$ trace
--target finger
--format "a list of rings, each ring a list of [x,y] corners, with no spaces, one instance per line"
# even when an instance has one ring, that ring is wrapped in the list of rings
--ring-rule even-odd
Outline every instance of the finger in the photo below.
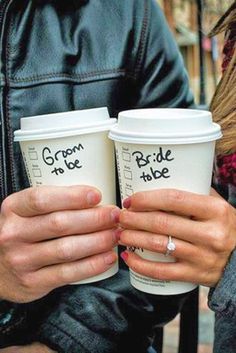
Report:
[[[25,346],[12,346],[7,348],[1,349],[0,348],[0,353],[57,353],[56,351],[52,350],[46,346],[39,343],[35,343]]]
[[[159,235],[152,233],[130,230],[123,230],[120,235],[120,245],[128,246],[132,247],[141,248],[162,254],[166,254],[167,250],[168,240],[169,242],[168,236]],[[175,250],[171,252],[171,255],[179,259],[184,260],[188,262],[194,262],[199,261],[199,248],[187,242],[175,238],[171,238],[175,245]]]
[[[115,251],[110,251],[108,252],[92,256],[78,261],[61,264],[50,266],[45,267],[39,270],[28,275],[27,282],[29,287],[34,288],[35,286],[40,287],[43,289],[48,288],[49,291],[55,288],[86,279],[95,276],[104,272],[111,268],[117,260],[117,255]]]
[[[132,270],[140,274],[154,279],[166,281],[176,281],[191,282],[195,283],[195,281],[198,277],[194,268],[194,267],[187,263],[183,262],[173,262],[175,263],[167,262],[155,262],[146,260],[142,258],[136,254],[131,252],[126,251],[120,255],[128,266]]]
[[[90,233],[96,232],[103,230],[114,228],[119,219],[120,209],[113,206],[102,206],[78,211],[64,211],[54,212],[47,215],[28,218],[26,222],[22,223],[21,228],[15,231],[19,234],[14,236],[26,242],[34,242],[70,235]],[[24,225],[24,231],[22,228]]]
[[[189,216],[194,216],[201,219],[207,219],[215,215],[215,197],[210,196],[206,195],[201,195],[185,191],[173,189],[160,189],[158,190],[153,190],[142,192],[138,192],[134,194],[127,199],[123,203],[125,208],[128,208],[134,211],[145,211],[160,210],[177,213],[183,215]]]
[[[224,200],[224,198],[213,188],[211,188],[210,191],[210,195],[216,197],[220,198],[220,199]]]
[[[220,272],[218,268],[212,267],[208,267],[200,264],[201,266],[195,264],[188,263],[183,261],[171,262],[156,262],[145,260],[136,254],[131,252],[126,251],[121,253],[121,257],[132,270],[145,276],[165,281],[176,281],[193,283],[210,287],[215,286],[219,280],[221,276],[222,272]]]
[[[98,254],[107,252],[117,245],[117,239],[116,235],[115,230],[108,230],[104,231],[90,234],[73,236],[64,237],[56,240],[47,241],[39,243],[34,245],[31,252],[28,251],[28,256],[25,260],[24,265],[30,270],[36,270],[46,266],[68,262],[73,262],[83,258]]]
[[[2,209],[3,212],[8,212],[10,211],[22,217],[28,217],[46,214],[52,212],[63,210],[72,210],[85,209],[97,205],[101,200],[101,193],[96,189],[89,186],[70,186],[66,187],[62,186],[40,186],[26,189],[10,195],[4,202]]]
[[[120,224],[122,228],[127,229],[134,229],[143,230],[148,232],[153,233],[164,235],[170,235],[176,238],[195,244],[207,245],[209,241],[208,237],[206,237],[207,232],[209,232],[205,223],[196,221],[172,214],[164,212],[133,212],[125,210],[120,213]]]

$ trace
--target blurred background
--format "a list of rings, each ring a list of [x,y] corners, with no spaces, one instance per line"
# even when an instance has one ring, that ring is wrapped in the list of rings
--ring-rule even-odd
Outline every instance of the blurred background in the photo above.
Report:
[[[161,6],[166,16],[167,20],[182,53],[189,76],[190,84],[194,94],[196,103],[204,108],[208,107],[217,84],[221,75],[222,52],[224,40],[223,34],[216,37],[218,38],[209,38],[208,34],[222,15],[235,0],[157,0]],[[199,317],[199,344],[198,353],[212,353],[213,349],[214,327],[214,314],[208,309],[207,302],[208,288],[200,287],[200,293],[199,304],[200,308]],[[168,324],[164,331],[164,353],[177,353],[179,328],[179,316],[174,320]]]
[[[196,102],[200,104],[209,104],[211,98],[216,86],[216,84],[220,76],[221,56],[223,41],[223,35],[220,35],[215,38],[209,38],[208,34],[217,21],[234,1],[232,0],[157,0],[161,6],[165,14],[171,29],[181,50],[190,79],[190,84],[195,96]]]

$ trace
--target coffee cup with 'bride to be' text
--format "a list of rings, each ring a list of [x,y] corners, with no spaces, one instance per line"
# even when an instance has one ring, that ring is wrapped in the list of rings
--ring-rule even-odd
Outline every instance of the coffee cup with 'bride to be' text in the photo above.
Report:
[[[209,194],[211,183],[215,141],[221,137],[220,126],[212,122],[211,112],[188,109],[176,109],[158,108],[156,109],[140,109],[121,112],[118,118],[118,123],[111,128],[109,136],[115,143],[117,166],[122,201],[136,192],[164,188],[173,188],[203,194]],[[148,293],[164,295],[185,293],[191,290],[197,286],[192,283],[187,283],[171,281],[163,281],[149,278],[130,270],[131,283],[135,288]],[[128,250],[133,251],[143,258],[153,261],[172,262],[176,261],[173,257],[159,254],[143,249],[132,247]]]

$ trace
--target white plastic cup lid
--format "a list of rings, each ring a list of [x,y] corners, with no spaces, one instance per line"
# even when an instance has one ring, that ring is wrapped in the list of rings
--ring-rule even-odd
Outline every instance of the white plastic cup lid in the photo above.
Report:
[[[41,140],[43,139],[56,138],[88,133],[103,131],[109,130],[111,126],[115,124],[117,120],[110,118],[107,107],[102,107],[100,108],[96,108],[84,110],[80,110],[50,114],[21,118],[21,129],[14,132],[14,140],[17,141]]]
[[[113,126],[110,131],[109,136],[112,140],[122,142],[142,144],[180,144],[199,143],[213,141],[219,139],[222,135],[220,126],[212,121],[212,114],[208,111],[191,109],[169,108],[143,108],[145,109],[130,110],[119,112],[118,123]]]

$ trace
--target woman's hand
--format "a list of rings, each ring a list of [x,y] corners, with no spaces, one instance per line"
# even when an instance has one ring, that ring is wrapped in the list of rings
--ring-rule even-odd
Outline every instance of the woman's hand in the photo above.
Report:
[[[14,346],[2,349],[0,349],[0,353],[56,353],[56,351],[52,350],[46,346],[40,343],[36,343],[38,342],[25,346]]]
[[[161,280],[171,280],[191,282],[211,287],[216,285],[220,278],[231,253],[236,248],[236,210],[224,200],[213,190],[211,197],[178,190],[168,189],[162,189],[137,193],[125,200],[123,204],[126,209],[121,212],[120,219],[120,224],[123,229],[120,234],[120,244],[142,248],[155,252],[165,254],[167,250],[168,236],[171,235],[176,247],[172,254],[176,259],[175,263],[154,262],[143,259],[133,252],[125,251],[122,256],[128,266],[136,272],[146,276]]]

